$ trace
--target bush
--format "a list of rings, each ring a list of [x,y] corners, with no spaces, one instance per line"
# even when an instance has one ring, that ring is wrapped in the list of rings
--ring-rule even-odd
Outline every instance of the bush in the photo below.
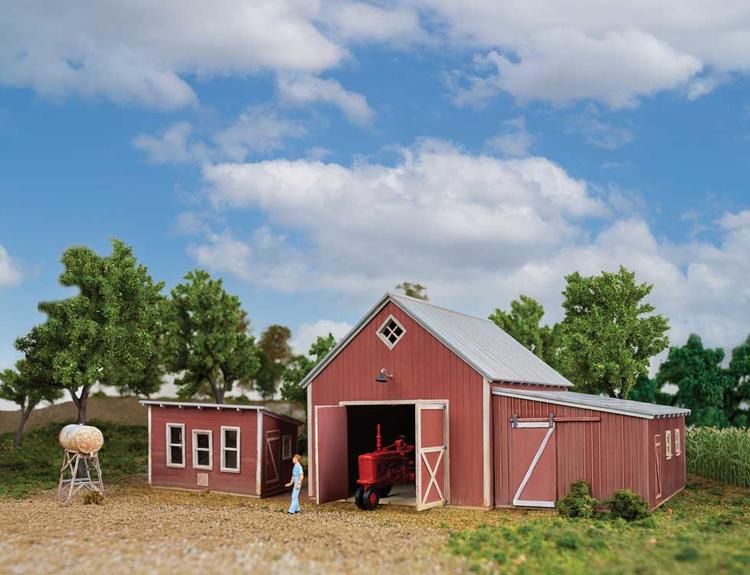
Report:
[[[560,515],[567,517],[582,517],[589,518],[593,516],[596,507],[598,503],[596,499],[592,497],[589,483],[584,479],[572,482],[568,495],[555,502]]]
[[[100,505],[103,503],[104,499],[103,495],[97,491],[91,491],[83,494],[82,500],[85,505],[89,505],[93,504],[96,505]]]
[[[612,518],[621,518],[627,521],[633,521],[645,518],[650,515],[648,504],[639,494],[627,489],[622,489],[614,492],[612,496],[607,502],[610,509],[610,514]]]

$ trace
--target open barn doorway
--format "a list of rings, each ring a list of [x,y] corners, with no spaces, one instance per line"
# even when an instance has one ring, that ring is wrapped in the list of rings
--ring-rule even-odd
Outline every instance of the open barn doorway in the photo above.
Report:
[[[377,492],[378,505],[395,504],[417,506],[415,479],[415,450],[416,440],[415,417],[415,404],[379,405],[347,405],[348,464],[348,501],[354,501],[357,494],[358,480],[367,478],[379,480],[372,490]],[[389,449],[395,452],[399,448],[393,444],[398,440],[402,441],[409,447],[400,455],[387,453],[383,456],[392,462],[383,466],[377,455],[362,463],[362,471],[359,463],[360,455],[376,452],[377,446],[378,426],[380,426],[380,439],[381,449]],[[359,497],[367,497],[369,486],[365,485],[360,491]],[[386,479],[387,472],[394,481]],[[370,502],[364,501],[365,509]],[[361,499],[358,504],[364,503]]]

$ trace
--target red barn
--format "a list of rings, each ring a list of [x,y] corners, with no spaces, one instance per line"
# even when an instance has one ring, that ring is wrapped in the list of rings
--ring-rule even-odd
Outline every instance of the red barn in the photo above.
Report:
[[[415,445],[416,483],[400,492],[398,501],[414,503],[418,509],[447,504],[472,507],[513,506],[547,507],[566,494],[572,481],[587,478],[597,499],[608,497],[615,489],[628,488],[641,494],[654,508],[685,487],[684,427],[688,410],[571,392],[571,383],[489,320],[469,316],[402,295],[386,294],[301,383],[307,387],[308,421],[309,494],[319,503],[353,497],[357,476],[357,455],[375,449],[375,427],[380,423],[385,444],[402,434]]]
[[[148,427],[149,441],[148,470],[149,484],[156,487],[215,491],[257,497],[262,497],[281,492],[291,476],[293,455],[297,449],[298,429],[302,422],[258,406],[205,404],[157,401],[141,401],[148,409]]]

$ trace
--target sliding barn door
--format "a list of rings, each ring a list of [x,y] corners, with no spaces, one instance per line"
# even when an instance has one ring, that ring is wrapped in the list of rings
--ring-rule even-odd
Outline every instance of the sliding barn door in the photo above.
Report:
[[[416,428],[416,452],[415,457],[417,509],[421,510],[446,504],[448,484],[448,461],[447,404],[417,404],[415,408]]]
[[[513,505],[535,507],[555,507],[557,487],[556,474],[555,422],[550,419],[549,421],[513,421],[511,431],[511,484],[514,490]]]
[[[316,500],[318,504],[344,499],[348,496],[348,445],[347,408],[343,406],[315,406],[315,455],[314,462],[316,477],[315,485],[316,489]]]

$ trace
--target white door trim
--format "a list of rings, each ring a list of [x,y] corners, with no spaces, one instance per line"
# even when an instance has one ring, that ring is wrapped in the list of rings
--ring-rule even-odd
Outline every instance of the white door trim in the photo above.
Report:
[[[483,503],[485,507],[492,507],[492,484],[493,480],[492,471],[492,446],[491,423],[491,385],[489,379],[483,378],[483,419],[482,423],[483,433]]]
[[[448,501],[447,494],[449,490],[448,447],[448,402],[438,402],[434,401],[417,404],[415,410],[416,462],[416,484],[417,510],[422,510],[434,507],[446,505]],[[443,425],[443,446],[421,447],[421,412],[427,410],[438,410],[442,411],[444,416]],[[434,484],[440,499],[430,503],[424,503]],[[422,491],[423,478],[422,474],[422,461],[425,466],[430,477],[423,496]],[[434,467],[429,464],[425,453],[441,452]],[[437,481],[436,474],[443,463],[443,480],[444,490],[441,490]]]
[[[263,411],[259,410],[257,413],[257,420],[256,425],[257,429],[256,464],[256,494],[261,497],[262,491],[262,471],[263,449],[264,442],[263,439]]]
[[[527,484],[551,437],[555,429],[555,424],[553,420],[550,422],[517,422],[515,428],[548,428],[548,429],[520,485],[513,498],[513,505],[520,506],[545,507],[555,507],[555,501],[522,500],[520,497]]]

